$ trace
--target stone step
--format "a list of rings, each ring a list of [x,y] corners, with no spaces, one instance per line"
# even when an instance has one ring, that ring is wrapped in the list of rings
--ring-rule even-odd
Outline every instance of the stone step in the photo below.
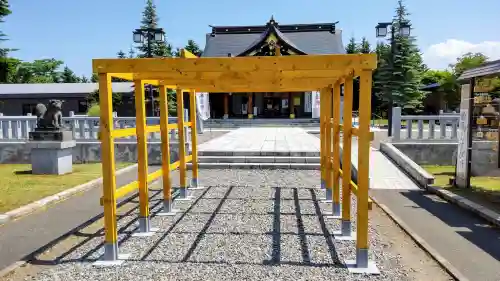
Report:
[[[199,156],[250,156],[248,157],[255,156],[269,156],[275,157],[279,156],[288,157],[320,157],[320,151],[249,151],[236,151],[214,150],[199,150],[198,153]]]
[[[317,163],[199,163],[198,165],[199,169],[286,169],[309,170],[319,170],[321,164]],[[187,163],[187,168],[190,169],[192,168],[192,163]]]
[[[199,156],[198,159],[199,163],[320,163],[320,157],[304,157],[282,156]]]

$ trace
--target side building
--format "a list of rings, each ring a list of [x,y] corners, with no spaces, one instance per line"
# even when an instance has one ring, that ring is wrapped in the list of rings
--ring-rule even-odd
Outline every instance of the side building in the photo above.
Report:
[[[42,103],[47,104],[50,99],[59,99],[64,101],[63,106],[63,115],[68,117],[70,110],[75,114],[80,115],[86,114],[89,104],[88,99],[90,94],[98,90],[98,83],[50,83],[48,84],[0,84],[0,113],[6,116],[14,116],[27,115],[28,113],[35,114],[34,110],[38,103]],[[119,101],[114,107],[119,116],[135,116],[133,93],[134,89],[132,82],[118,82],[112,84],[113,93],[119,93],[121,97]],[[151,110],[148,106],[148,115],[151,115]]]
[[[213,26],[211,33],[206,34],[206,43],[202,57],[267,56],[274,56],[276,48],[280,48],[280,55],[308,55],[331,54],[344,54],[345,50],[342,40],[341,30],[336,29],[336,23],[298,24],[281,25],[272,18],[266,25],[259,26]],[[312,118],[312,92],[292,92],[280,93],[268,92],[266,93],[209,93],[211,113],[211,118]]]

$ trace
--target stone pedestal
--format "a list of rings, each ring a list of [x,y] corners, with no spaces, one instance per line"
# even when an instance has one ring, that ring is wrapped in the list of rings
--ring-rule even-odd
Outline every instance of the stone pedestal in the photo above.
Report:
[[[73,163],[72,150],[76,145],[76,141],[72,140],[73,141],[33,141],[29,143],[31,150],[31,154],[32,174],[47,174],[61,175],[73,172],[72,171],[72,161]]]

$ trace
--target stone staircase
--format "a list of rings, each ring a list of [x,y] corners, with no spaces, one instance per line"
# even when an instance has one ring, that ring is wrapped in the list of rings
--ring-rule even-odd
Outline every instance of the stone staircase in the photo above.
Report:
[[[208,129],[213,128],[232,128],[255,127],[287,127],[314,128],[319,127],[319,119],[306,118],[300,119],[266,119],[211,119],[205,120],[203,126]]]
[[[200,169],[299,169],[310,170],[319,169],[320,165],[320,160],[319,153],[309,152],[277,152],[273,151],[267,152],[241,151],[230,153],[232,152],[220,151],[203,151],[198,157]],[[191,163],[188,163],[188,168],[191,168]]]

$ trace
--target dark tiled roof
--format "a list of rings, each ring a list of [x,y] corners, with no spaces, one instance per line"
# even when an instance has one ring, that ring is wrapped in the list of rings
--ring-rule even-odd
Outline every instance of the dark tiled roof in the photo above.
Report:
[[[496,61],[487,62],[478,67],[464,71],[458,80],[461,81],[467,80],[474,77],[479,77],[496,75],[500,75],[500,60],[494,60]]]
[[[63,96],[69,96],[81,94],[88,94],[98,89],[98,83],[41,83],[39,84],[0,84],[0,96],[24,96],[49,94]],[[111,84],[113,92],[122,93],[126,93],[133,92],[133,82],[116,82]]]
[[[277,28],[290,42],[288,42],[307,54],[343,54],[345,51],[342,41],[342,37],[341,30],[334,30],[335,23],[325,23],[327,24],[296,25],[278,25]],[[213,27],[212,33],[207,34],[205,48],[203,54],[204,57],[226,57],[229,53],[233,55],[237,55],[243,52],[260,38],[266,30],[266,26],[249,26],[247,27]]]
[[[258,39],[256,40],[242,52],[236,55],[241,56],[246,56],[248,52],[249,52],[255,48],[265,40],[270,34],[274,33],[278,38],[278,40],[284,41],[284,45],[288,45],[288,47],[290,47],[298,53],[302,55],[306,53],[299,48],[293,44],[293,42],[289,39],[280,31],[274,25],[270,25],[270,26],[266,31],[262,32]]]

